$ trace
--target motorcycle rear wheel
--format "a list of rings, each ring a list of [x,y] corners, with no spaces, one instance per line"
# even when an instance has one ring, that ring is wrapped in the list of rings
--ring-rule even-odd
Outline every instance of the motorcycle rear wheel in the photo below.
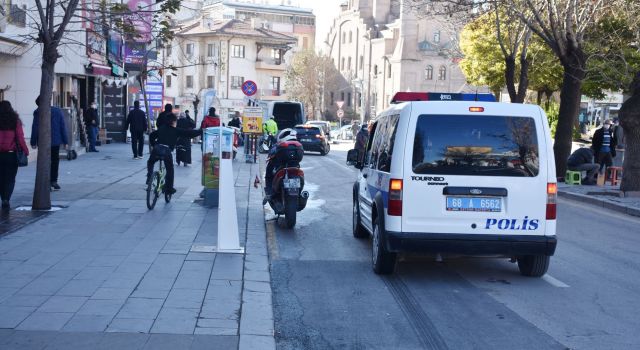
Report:
[[[293,197],[287,196],[285,199],[285,219],[287,229],[291,229],[295,226],[296,222],[297,206],[298,205],[297,201],[297,197]]]

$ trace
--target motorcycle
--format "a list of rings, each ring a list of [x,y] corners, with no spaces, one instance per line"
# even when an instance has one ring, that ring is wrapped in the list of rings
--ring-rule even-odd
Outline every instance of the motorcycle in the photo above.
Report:
[[[277,216],[284,215],[287,228],[291,229],[295,226],[297,212],[303,210],[306,206],[309,197],[309,193],[303,190],[304,186],[304,173],[299,166],[303,154],[302,145],[294,141],[279,144],[276,153],[273,157],[282,157],[282,165],[277,168],[272,183],[272,193],[268,202],[271,207]]]

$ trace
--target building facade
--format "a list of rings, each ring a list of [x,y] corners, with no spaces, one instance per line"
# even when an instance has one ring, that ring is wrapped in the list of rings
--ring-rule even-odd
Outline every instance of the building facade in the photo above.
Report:
[[[163,67],[175,67],[175,69],[165,69],[163,74],[165,102],[175,104],[182,110],[195,110],[198,116],[205,114],[210,106],[214,106],[224,122],[233,114],[252,102],[263,103],[276,100],[286,100],[285,81],[286,66],[295,51],[314,48],[315,42],[315,18],[311,10],[283,5],[269,5],[230,1],[204,1],[198,15],[187,19],[182,13],[180,21],[176,21],[176,38],[164,50]],[[248,98],[241,90],[242,84],[249,79],[257,84],[257,92]]]
[[[326,52],[348,85],[340,91],[326,91],[325,96],[325,110],[334,113],[337,107],[335,101],[344,101],[343,109],[357,119],[363,117],[367,119],[388,107],[392,96],[399,91],[464,92],[475,92],[477,88],[466,85],[466,80],[458,65],[461,56],[457,50],[458,28],[453,28],[446,18],[432,17],[423,18],[408,9],[403,0],[351,0],[341,5],[340,15],[334,19],[333,24],[325,40]]]

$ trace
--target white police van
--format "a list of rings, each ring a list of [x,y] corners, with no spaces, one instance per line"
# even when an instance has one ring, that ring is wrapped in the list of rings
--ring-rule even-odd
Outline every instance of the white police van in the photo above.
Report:
[[[517,259],[520,274],[539,277],[545,274],[556,247],[556,202],[557,188],[554,157],[547,118],[540,107],[533,105],[497,103],[491,94],[397,93],[392,106],[375,119],[364,154],[359,150],[349,150],[347,163],[361,170],[353,189],[353,236],[363,238],[372,235],[372,261],[374,272],[381,274],[393,273],[398,252],[417,252],[447,255],[500,256]]]

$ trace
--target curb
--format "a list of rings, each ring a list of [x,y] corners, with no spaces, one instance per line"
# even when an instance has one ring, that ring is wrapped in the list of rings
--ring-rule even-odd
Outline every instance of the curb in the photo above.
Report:
[[[585,203],[608,209],[620,212],[625,214],[633,216],[640,217],[640,208],[636,208],[627,206],[622,204],[613,203],[609,201],[603,199],[595,198],[591,196],[563,191],[559,189],[558,193],[559,197],[561,197]]]

